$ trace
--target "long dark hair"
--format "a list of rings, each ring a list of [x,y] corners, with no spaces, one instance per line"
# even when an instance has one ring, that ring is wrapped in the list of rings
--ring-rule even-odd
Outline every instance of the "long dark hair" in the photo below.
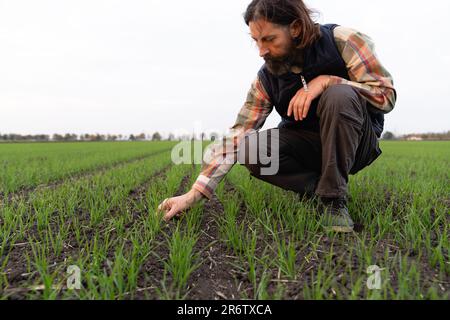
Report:
[[[301,24],[301,33],[295,40],[297,48],[302,49],[310,45],[320,38],[321,34],[319,24],[314,23],[312,16],[318,12],[307,7],[302,0],[253,0],[248,6],[244,16],[245,22],[248,26],[250,22],[255,21],[261,18],[275,24],[285,26],[289,26],[292,22],[297,21]]]

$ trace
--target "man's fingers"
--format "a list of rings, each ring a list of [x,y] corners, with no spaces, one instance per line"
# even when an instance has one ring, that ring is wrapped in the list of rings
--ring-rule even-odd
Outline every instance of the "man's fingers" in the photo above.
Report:
[[[164,199],[162,203],[158,206],[158,211],[162,211],[166,210],[170,208],[170,203],[168,202],[170,202],[168,198]]]
[[[295,110],[296,112],[296,118],[295,116],[296,121],[302,120],[301,119],[302,104],[302,100],[301,97],[299,97],[296,102]]]
[[[293,107],[293,111],[295,120],[298,121],[298,108],[297,104],[294,104]]]
[[[302,114],[303,119],[304,117],[305,119],[307,115],[311,104],[311,101],[309,97],[308,97],[305,102]]]
[[[287,116],[290,117],[292,113],[292,108],[293,102],[295,98],[295,95],[291,100],[289,104],[288,110],[287,112]]]
[[[295,120],[298,121],[298,115],[299,117],[298,110],[298,98],[299,98],[297,94],[293,99],[292,108],[292,112],[293,110]]]
[[[299,111],[298,109],[299,115],[299,119],[302,120],[306,117],[304,115],[305,105],[308,98],[308,96],[302,96],[302,98],[299,104]]]
[[[291,100],[289,104],[287,115],[288,116],[294,115],[294,119],[295,118],[296,108],[297,101],[299,97],[299,93],[298,91]]]
[[[164,219],[165,221],[169,221],[171,218],[177,214],[179,210],[178,209],[176,206],[174,206],[165,214]]]
[[[305,95],[304,91],[300,90],[292,99],[289,106],[288,112],[288,116],[289,116],[293,113],[296,121],[302,120],[306,117],[305,110],[305,104],[309,97],[307,93]],[[309,104],[307,107],[306,114],[309,109]]]

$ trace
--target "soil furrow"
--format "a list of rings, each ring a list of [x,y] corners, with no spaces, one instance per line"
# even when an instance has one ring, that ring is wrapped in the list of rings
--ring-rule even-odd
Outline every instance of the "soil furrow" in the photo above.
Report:
[[[31,257],[33,256],[31,241],[19,245],[13,245],[9,248],[5,248],[8,256],[8,261],[4,270],[0,270],[6,275],[9,285],[2,294],[10,293],[10,299],[22,299],[31,291],[22,285],[30,283],[34,280],[37,280],[37,272],[28,273],[24,257],[27,255]],[[79,251],[84,251],[84,247],[79,247],[74,233],[72,231],[64,242],[62,251],[60,255],[56,257],[50,252],[47,259],[49,265],[58,264],[69,259],[75,260],[81,252]],[[154,179],[165,174],[172,165],[168,165],[155,173],[144,182],[134,188],[127,199],[138,199]],[[79,219],[77,223],[83,228],[83,239],[92,239],[96,231],[89,226],[89,213],[79,210]],[[28,239],[39,239],[40,237],[36,225],[28,233]],[[141,212],[133,212],[133,219],[135,220],[145,213]],[[112,247],[108,255],[109,259],[114,257],[115,247]],[[51,228],[53,232],[59,231],[59,226],[52,224]],[[100,233],[100,241],[103,241],[107,231]],[[114,237],[114,231],[109,231],[108,238]],[[110,214],[114,214],[117,208],[110,210]]]
[[[134,297],[136,299],[159,299],[160,297],[156,288],[160,288],[163,280],[164,280],[164,264],[162,260],[170,254],[167,241],[172,235],[177,223],[178,218],[175,217],[164,225],[162,227],[162,231],[158,233],[157,237],[155,238],[155,242],[157,245],[153,250],[153,255],[149,257],[140,270],[138,278],[138,287],[147,289],[139,290]],[[191,170],[186,176],[184,176],[177,191],[173,196],[183,195],[193,173]],[[172,281],[171,275],[167,273],[166,284],[170,284]]]
[[[196,245],[196,251],[200,253],[202,264],[190,277],[188,299],[239,299],[239,294],[238,286],[232,272],[233,266],[231,263],[230,253],[225,243],[220,241],[219,222],[219,218],[224,212],[223,206],[215,194],[212,199],[204,204],[204,213],[201,225],[201,233],[198,241]]]

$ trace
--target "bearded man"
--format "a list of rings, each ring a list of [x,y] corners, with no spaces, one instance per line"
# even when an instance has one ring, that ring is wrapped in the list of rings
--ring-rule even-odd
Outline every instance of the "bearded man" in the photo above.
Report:
[[[251,87],[230,134],[223,142],[214,144],[207,150],[210,161],[203,163],[202,170],[190,191],[183,195],[166,199],[160,204],[159,209],[165,212],[164,219],[171,219],[202,199],[211,199],[218,184],[237,161],[237,153],[243,149],[247,150],[243,163],[254,177],[282,188],[302,194],[313,194],[319,198],[324,227],[339,232],[352,232],[354,224],[347,208],[348,177],[371,164],[381,153],[378,141],[383,130],[384,115],[394,108],[397,96],[390,73],[383,67],[375,53],[373,42],[370,37],[354,29],[333,24],[320,25],[311,19],[313,12],[300,0],[252,0],[244,15],[244,20],[249,27],[251,36],[258,46],[260,55],[265,61]],[[279,167],[275,174],[267,175],[261,174],[261,169],[268,164],[260,160],[251,162],[252,153],[275,156]],[[259,130],[274,107],[280,115],[282,120],[278,127],[260,132]],[[270,143],[249,146],[249,141],[260,140],[261,135],[278,138],[274,149]]]

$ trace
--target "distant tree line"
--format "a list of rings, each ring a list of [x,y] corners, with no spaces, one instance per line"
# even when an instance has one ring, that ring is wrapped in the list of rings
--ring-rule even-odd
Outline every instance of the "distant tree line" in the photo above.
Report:
[[[206,133],[202,133],[198,136],[194,134],[190,135],[187,134],[175,136],[173,133],[169,133],[165,138],[158,132],[155,133],[147,135],[145,133],[125,135],[119,134],[91,134],[87,133],[78,135],[72,133],[47,135],[49,134],[24,135],[12,133],[6,134],[0,134],[0,142],[24,142],[28,141],[35,142],[46,142],[50,141],[63,142],[69,142],[82,141],[86,142],[93,141],[167,141],[195,140],[199,139],[204,140],[214,140],[220,137],[217,133],[212,133],[208,135]]]
[[[184,134],[176,136],[172,133],[170,133],[164,137],[158,132],[147,135],[145,133],[125,135],[121,134],[89,134],[87,133],[78,135],[72,133],[47,135],[49,134],[24,135],[12,133],[6,134],[0,134],[0,142],[25,142],[29,141],[34,142],[45,142],[49,141],[64,142],[69,142],[82,141],[86,142],[93,141],[169,141],[196,140],[209,140],[213,141],[222,138],[218,133],[213,132],[208,134],[204,133],[198,134]],[[389,131],[385,131],[382,136],[382,140],[450,140],[450,131],[439,133],[424,133],[416,134],[396,135]]]
[[[383,134],[382,139],[385,140],[414,140],[418,141],[423,140],[435,141],[444,140],[450,140],[450,131],[439,133],[427,133],[409,134],[396,136],[395,134],[389,131],[387,131]]]

